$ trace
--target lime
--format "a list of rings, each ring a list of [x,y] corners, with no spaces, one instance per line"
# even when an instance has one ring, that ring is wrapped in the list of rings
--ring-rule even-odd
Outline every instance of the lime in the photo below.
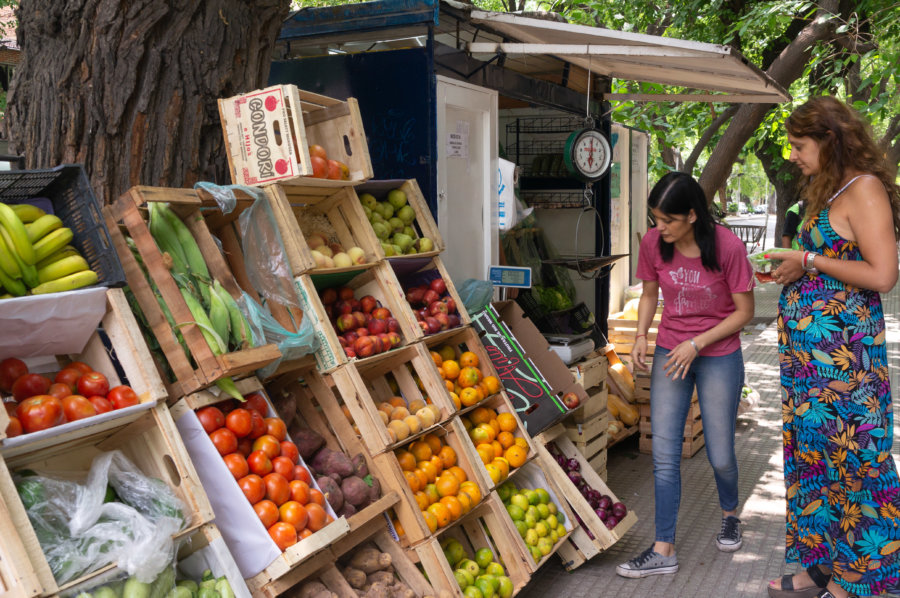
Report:
[[[502,565],[496,562],[491,562],[485,569],[485,573],[499,578],[505,575],[505,571]]]
[[[535,546],[529,546],[530,551],[533,559],[535,563],[539,562],[543,556],[540,550]]]
[[[476,585],[470,585],[464,589],[463,593],[466,598],[484,598],[483,594]]]
[[[541,504],[548,504],[550,501],[550,496],[547,490],[543,488],[539,488],[534,491],[538,494],[538,499]]]
[[[511,598],[514,592],[514,588],[512,583],[509,577],[505,576],[498,576],[499,584],[499,588],[496,595],[500,598]]]
[[[469,586],[470,586],[474,583],[474,579],[471,574],[467,571],[462,569],[456,569],[454,572],[454,576],[457,582],[461,589],[465,590]]]
[[[519,520],[514,522],[517,530],[522,538],[524,538],[529,528],[527,524],[523,520]]]
[[[493,561],[494,556],[492,552],[489,548],[479,548],[476,552],[474,561],[478,564],[479,568],[484,569]]]
[[[510,517],[513,521],[519,521],[523,520],[525,516],[525,512],[518,505],[511,504],[506,507],[508,513]]]
[[[493,586],[492,576],[482,575],[475,580],[475,586],[481,591],[483,598],[493,598],[495,594],[494,585]]]

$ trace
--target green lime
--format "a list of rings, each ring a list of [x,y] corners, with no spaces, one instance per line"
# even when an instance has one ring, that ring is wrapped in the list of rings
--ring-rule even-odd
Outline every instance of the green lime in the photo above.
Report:
[[[474,579],[471,574],[467,571],[462,569],[456,569],[454,572],[454,576],[459,586],[463,590],[474,583]]]
[[[494,585],[491,576],[481,575],[475,581],[475,585],[481,592],[484,598],[493,598],[495,594]]]
[[[508,513],[510,517],[513,521],[519,521],[523,520],[525,516],[525,512],[518,506],[514,504],[511,504],[506,507]]]
[[[483,594],[478,587],[474,585],[470,585],[464,589],[463,593],[466,598],[484,598]]]
[[[538,495],[539,502],[543,504],[548,504],[550,501],[550,496],[547,490],[543,488],[539,488],[535,490]]]
[[[498,576],[499,584],[499,588],[496,595],[500,598],[511,598],[514,591],[514,587],[509,577],[505,576]]]
[[[494,556],[491,550],[485,547],[477,550],[475,554],[475,561],[481,569],[485,569],[493,560]]]

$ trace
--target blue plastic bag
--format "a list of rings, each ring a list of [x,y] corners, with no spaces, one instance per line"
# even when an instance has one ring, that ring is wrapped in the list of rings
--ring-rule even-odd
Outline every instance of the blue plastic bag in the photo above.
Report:
[[[491,282],[482,280],[472,279],[466,279],[458,289],[458,293],[468,313],[476,313],[485,307],[492,301],[493,293],[493,286]]]

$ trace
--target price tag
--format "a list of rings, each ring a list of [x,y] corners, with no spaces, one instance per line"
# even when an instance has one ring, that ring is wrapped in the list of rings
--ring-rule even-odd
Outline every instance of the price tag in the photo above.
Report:
[[[491,283],[496,287],[523,288],[531,288],[532,284],[532,275],[531,268],[527,267],[501,266],[495,266],[491,265],[489,269],[489,278]]]

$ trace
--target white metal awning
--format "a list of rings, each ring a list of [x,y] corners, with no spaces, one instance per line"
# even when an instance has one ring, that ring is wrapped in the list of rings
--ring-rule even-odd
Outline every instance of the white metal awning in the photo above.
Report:
[[[536,56],[552,55],[585,69],[596,75],[698,90],[690,93],[604,94],[605,100],[710,101],[745,103],[778,103],[791,100],[791,96],[785,89],[734,49],[727,46],[550,21],[504,13],[471,11],[471,23],[484,26],[516,42],[489,41],[468,43],[468,50],[477,58],[485,60],[498,53],[505,54],[504,67],[527,74],[538,74],[542,66]]]

